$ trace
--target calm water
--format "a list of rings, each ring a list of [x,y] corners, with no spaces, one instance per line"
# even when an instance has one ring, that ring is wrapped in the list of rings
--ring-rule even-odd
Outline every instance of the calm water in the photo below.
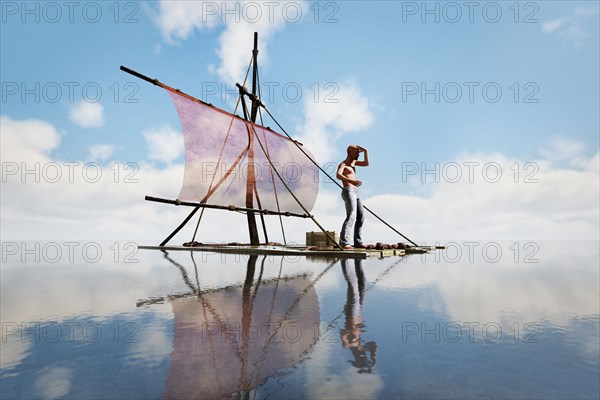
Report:
[[[600,394],[599,279],[599,242],[517,242],[451,243],[447,249],[422,256],[353,261],[223,255],[206,253],[138,251],[129,243],[3,243],[1,279],[1,398],[121,399],[138,398],[484,398],[598,398]]]

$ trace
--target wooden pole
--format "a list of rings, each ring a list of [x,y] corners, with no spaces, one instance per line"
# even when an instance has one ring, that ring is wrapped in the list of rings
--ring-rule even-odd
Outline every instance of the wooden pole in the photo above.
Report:
[[[256,100],[257,96],[258,66],[257,67],[258,45],[258,33],[254,31],[254,37],[253,60],[253,68],[252,91],[252,95],[254,96],[252,102],[251,114],[251,118],[252,124],[256,122],[257,113],[259,106],[258,102]]]
[[[246,185],[246,199],[245,204],[247,209],[253,209],[253,202],[256,180],[256,176],[254,162],[254,134],[253,130],[247,129],[248,133],[249,146],[248,149],[248,161],[247,163],[248,169]],[[247,218],[250,241],[251,246],[258,246],[260,243],[254,211],[247,211]],[[239,89],[243,112],[245,119],[248,119],[248,114],[244,96],[245,90],[242,85],[237,85]]]
[[[283,211],[279,211],[264,209],[248,209],[243,207],[239,207],[231,205],[227,206],[221,205],[192,202],[186,201],[168,199],[151,196],[145,196],[145,201],[150,201],[157,202],[179,206],[188,206],[198,208],[205,208],[218,209],[239,212],[246,212],[251,211],[256,213],[272,215],[278,215],[292,217],[309,218],[310,214],[302,214]]]
[[[258,66],[257,62],[258,50],[258,33],[254,31],[254,38],[253,55],[252,57],[253,63],[252,93],[251,100],[252,100],[251,115],[250,119],[253,124],[256,123],[257,113],[260,105],[260,101],[258,99],[257,89],[258,85]],[[263,231],[265,238],[265,243],[268,243],[268,238],[264,216],[265,215],[261,214],[260,215]],[[257,200],[259,203],[258,197],[258,193],[256,187],[256,181],[254,180],[253,184],[254,188],[254,192],[257,196]],[[252,167],[254,170],[254,163]]]

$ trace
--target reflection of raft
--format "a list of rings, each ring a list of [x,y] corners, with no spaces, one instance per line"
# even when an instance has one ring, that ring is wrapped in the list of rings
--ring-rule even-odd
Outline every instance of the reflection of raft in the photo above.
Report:
[[[137,246],[142,249],[196,251],[222,253],[252,255],[261,255],[298,256],[327,258],[338,259],[342,258],[365,259],[371,257],[377,257],[402,256],[413,253],[427,253],[435,248],[427,246],[417,246],[404,249],[357,249],[341,251],[333,247],[314,248],[310,248],[306,246],[269,246],[263,245],[259,246],[241,245],[215,245],[203,244],[192,247],[178,246]]]
[[[290,368],[302,360],[304,355],[313,347],[319,336],[319,302],[311,280],[306,274],[293,277],[264,281],[257,285],[234,286],[193,296],[172,299],[174,318],[174,340],[169,371],[164,392],[165,399],[208,399],[229,397],[235,393],[246,393],[265,383],[268,378],[282,373],[282,369]]]

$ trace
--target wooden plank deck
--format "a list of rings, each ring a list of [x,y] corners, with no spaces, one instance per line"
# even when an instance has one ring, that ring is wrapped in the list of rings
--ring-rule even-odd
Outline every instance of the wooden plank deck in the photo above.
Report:
[[[426,253],[433,249],[427,246],[421,247],[415,247],[407,249],[386,249],[382,250],[370,249],[360,249],[346,250],[342,251],[337,249],[322,249],[310,250],[305,246],[266,246],[268,245],[255,246],[203,245],[191,247],[179,246],[152,246],[139,245],[138,249],[173,251],[195,251],[251,255],[267,255],[298,256],[328,258],[340,258],[363,259],[374,257],[381,258],[395,256],[402,256],[413,253]]]

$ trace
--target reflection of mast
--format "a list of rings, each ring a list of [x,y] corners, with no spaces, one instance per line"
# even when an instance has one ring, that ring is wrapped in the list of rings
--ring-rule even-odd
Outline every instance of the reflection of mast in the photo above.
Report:
[[[250,362],[249,359],[249,349],[250,351],[249,340],[250,332],[252,321],[253,301],[251,301],[251,292],[256,264],[258,256],[256,255],[251,255],[248,261],[246,278],[244,284],[242,294],[242,318],[241,322],[242,334],[241,341],[242,339],[241,352],[242,354],[241,387],[244,392],[244,398],[248,398],[249,394],[246,390],[251,387],[251,378],[248,370]]]

